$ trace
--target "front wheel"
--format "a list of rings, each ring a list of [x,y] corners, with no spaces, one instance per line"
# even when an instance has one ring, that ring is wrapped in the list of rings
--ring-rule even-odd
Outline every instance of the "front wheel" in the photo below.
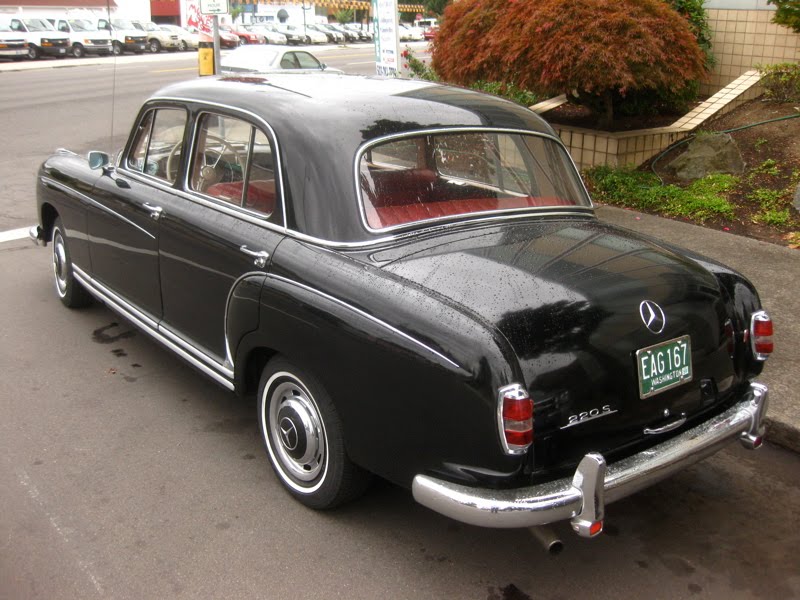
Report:
[[[86,54],[85,50],[83,46],[79,44],[75,44],[74,46],[73,44],[72,51],[73,57],[78,58],[82,58]]]
[[[258,422],[271,464],[285,488],[300,502],[314,509],[332,508],[353,499],[363,493],[368,482],[368,475],[349,460],[345,450],[341,423],[337,412],[326,391],[314,376],[297,367],[281,356],[269,362],[263,371],[259,387]]]
[[[149,41],[148,48],[149,52],[154,53],[159,53],[161,49],[161,45],[158,39],[153,39]]]
[[[35,60],[40,58],[42,53],[39,47],[30,43],[28,51],[28,59]]]
[[[52,244],[52,251],[54,279],[57,294],[62,303],[69,308],[78,308],[88,306],[92,300],[91,296],[85,288],[75,279],[65,231],[61,221],[58,217],[53,225]]]
[[[181,52],[184,52],[188,50],[188,45],[186,41],[184,40],[180,40],[178,48]]]

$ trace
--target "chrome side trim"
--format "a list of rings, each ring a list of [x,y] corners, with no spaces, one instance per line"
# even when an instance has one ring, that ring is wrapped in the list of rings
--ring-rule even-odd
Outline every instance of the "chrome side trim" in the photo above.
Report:
[[[231,377],[227,378],[218,371],[225,373],[225,369],[216,362],[211,366],[206,364],[165,335],[163,331],[159,331],[158,323],[154,320],[117,295],[104,285],[91,277],[81,268],[73,264],[73,272],[77,280],[94,296],[124,317],[185,360],[226,388],[233,391],[234,387]],[[181,343],[189,347],[182,339]],[[194,352],[199,352],[193,347]]]
[[[230,379],[233,379],[233,371],[212,357],[202,351],[194,344],[190,342],[185,338],[179,335],[162,323],[157,326],[159,332],[187,352],[191,354],[210,367],[215,369]]]
[[[365,318],[382,327],[419,346],[434,355],[445,361],[454,367],[460,369],[459,365],[443,354],[422,342],[382,320],[342,300],[307,285],[279,275],[268,273],[267,277],[295,286],[325,298]]]
[[[46,186],[57,189],[91,205],[119,219],[145,234],[152,239],[156,239],[156,236],[126,217],[104,205],[89,196],[62,183],[45,176],[40,176],[40,179]]]
[[[603,514],[603,506],[647,487],[711,455],[738,438],[748,448],[758,447],[748,442],[763,433],[762,421],[768,404],[768,387],[758,383],[752,383],[734,406],[717,416],[654,447],[607,466],[604,477],[601,469],[585,469],[583,460],[573,476],[524,488],[495,490],[462,485],[420,474],[413,479],[412,492],[417,502],[450,518],[477,526],[503,528],[530,527],[567,519],[573,519],[573,526],[587,514]],[[584,498],[592,495],[594,507],[587,507]],[[593,462],[599,465],[600,454],[590,453]]]

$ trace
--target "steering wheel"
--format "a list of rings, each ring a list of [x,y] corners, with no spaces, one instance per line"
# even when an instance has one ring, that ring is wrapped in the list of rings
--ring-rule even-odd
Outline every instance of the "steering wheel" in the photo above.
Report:
[[[191,186],[199,191],[204,191],[209,186],[219,181],[217,167],[227,152],[233,156],[234,163],[243,166],[241,154],[232,144],[220,137],[207,133],[205,147],[202,154],[202,162],[197,180],[197,186]],[[174,182],[177,176],[178,168],[177,162],[179,153],[183,145],[183,141],[179,141],[172,147],[167,158],[166,167],[166,174],[168,179]],[[216,159],[212,161],[209,160],[209,153],[216,155]],[[219,147],[213,147],[209,142],[213,142]]]

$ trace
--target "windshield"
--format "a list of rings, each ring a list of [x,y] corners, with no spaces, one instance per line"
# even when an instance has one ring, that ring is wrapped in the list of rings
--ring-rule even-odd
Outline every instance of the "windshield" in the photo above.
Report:
[[[131,21],[119,19],[112,20],[113,28],[119,29],[128,30],[133,30],[137,29]]]
[[[23,22],[29,31],[33,32],[44,31],[53,31],[54,29],[52,25],[48,22],[44,20],[40,19],[24,19]]]
[[[361,156],[359,163],[359,184],[367,226],[374,230],[391,228],[411,223],[498,211],[521,211],[533,209],[576,206],[589,207],[590,203],[577,174],[564,148],[554,140],[542,136],[499,132],[476,131],[463,133],[434,133],[392,140],[369,147]]]
[[[68,21],[74,31],[80,32],[81,31],[95,31],[96,27],[89,21],[81,19],[77,19]]]

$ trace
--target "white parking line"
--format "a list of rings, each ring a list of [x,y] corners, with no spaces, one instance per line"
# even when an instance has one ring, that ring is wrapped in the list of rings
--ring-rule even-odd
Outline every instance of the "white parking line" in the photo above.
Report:
[[[24,228],[16,229],[3,232],[0,232],[0,243],[5,242],[28,238],[29,227]]]

